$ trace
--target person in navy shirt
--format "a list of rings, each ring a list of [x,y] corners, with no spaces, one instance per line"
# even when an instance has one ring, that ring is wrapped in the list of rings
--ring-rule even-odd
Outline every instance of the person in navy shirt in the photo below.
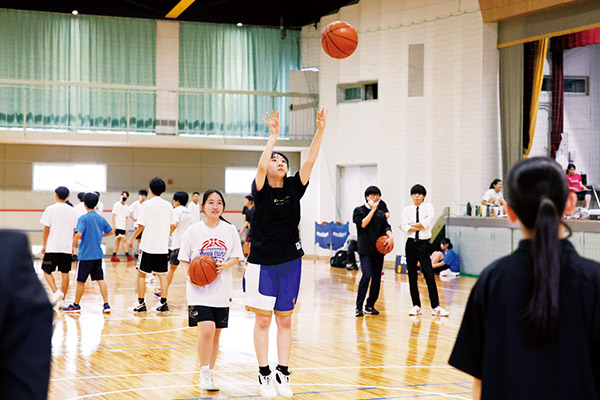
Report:
[[[81,309],[79,302],[84,292],[86,279],[90,276],[92,280],[97,282],[104,301],[103,310],[104,313],[110,313],[110,307],[108,303],[107,287],[104,278],[102,266],[102,259],[104,256],[101,246],[102,238],[109,236],[113,233],[113,229],[106,219],[94,211],[99,199],[98,195],[94,193],[86,193],[83,199],[87,213],[79,218],[75,230],[76,233],[73,240],[73,248],[80,239],[79,252],[77,268],[77,284],[74,302],[62,311],[69,313],[80,313]]]
[[[460,264],[458,254],[453,250],[453,246],[449,238],[445,238],[440,241],[441,251],[434,252],[431,256],[432,265],[434,273],[438,273],[442,276],[451,274],[455,276],[459,274]]]

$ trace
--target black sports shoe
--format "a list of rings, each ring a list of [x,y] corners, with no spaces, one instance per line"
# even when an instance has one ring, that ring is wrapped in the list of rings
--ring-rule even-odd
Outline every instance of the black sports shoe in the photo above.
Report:
[[[167,314],[169,313],[169,308],[167,304],[168,303],[161,303],[154,307],[153,310],[154,311],[158,313]]]
[[[366,306],[364,312],[364,313],[372,315],[378,315],[381,313],[373,307]]]
[[[133,308],[133,312],[138,313],[143,312],[147,312],[147,308],[145,303],[139,303]]]
[[[355,316],[358,317],[363,317],[364,315],[363,311],[362,310],[362,309],[357,308],[355,311]]]

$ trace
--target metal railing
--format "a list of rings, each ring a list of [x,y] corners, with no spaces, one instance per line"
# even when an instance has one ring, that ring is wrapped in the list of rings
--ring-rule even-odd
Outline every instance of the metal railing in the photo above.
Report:
[[[317,94],[185,88],[162,88],[155,86],[140,86],[130,85],[0,79],[0,128],[29,130],[60,131],[83,133],[152,134],[243,138],[247,137],[260,138],[268,137],[268,128],[262,121],[266,111],[273,109],[280,111],[282,128],[281,137],[291,139],[311,139],[314,133],[318,98]]]

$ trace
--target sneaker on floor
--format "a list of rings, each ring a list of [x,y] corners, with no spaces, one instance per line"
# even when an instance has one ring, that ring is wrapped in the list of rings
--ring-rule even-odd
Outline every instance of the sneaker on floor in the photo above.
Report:
[[[152,309],[154,311],[158,313],[165,314],[169,313],[169,308],[167,304],[168,303],[159,303],[157,306]]]
[[[444,317],[449,316],[449,312],[439,306],[432,310],[432,315],[437,316],[442,316]]]
[[[162,299],[161,298],[161,293],[159,292],[157,292],[153,294],[154,298],[156,298],[158,300]]]
[[[72,304],[67,307],[63,308],[63,312],[68,313],[80,313],[81,309],[80,305],[76,305]]]
[[[116,256],[112,256],[110,260],[112,262],[120,262],[120,259]]]
[[[107,303],[103,305],[103,313],[105,314],[109,314],[111,313],[111,309],[109,304]]]
[[[267,376],[263,376],[262,374],[258,374],[258,378],[260,386],[260,392],[262,397],[269,398],[273,398],[277,396],[277,390],[276,390],[273,376],[273,373]]]
[[[293,394],[290,383],[290,375],[285,375],[279,371],[275,371],[275,385],[278,393],[285,397],[292,398]]]
[[[378,310],[373,307],[365,306],[364,313],[367,314],[374,315],[378,315],[381,313]]]
[[[127,255],[126,258],[127,262],[136,261],[136,258],[130,255]]]
[[[138,303],[135,307],[134,305],[133,312],[137,313],[146,312],[147,312],[147,308],[145,303]]]
[[[201,370],[200,376],[199,385],[200,390],[213,391],[219,391],[219,389],[216,385],[211,371],[209,370]]]
[[[422,313],[421,307],[420,307],[416,305],[411,308],[408,314],[412,316],[421,315]]]
[[[364,315],[363,310],[359,308],[358,307],[355,311],[355,316],[358,317],[363,317]]]
[[[53,307],[54,306],[55,306],[63,299],[64,295],[62,291],[60,290],[58,290],[53,293],[49,295],[49,299]]]

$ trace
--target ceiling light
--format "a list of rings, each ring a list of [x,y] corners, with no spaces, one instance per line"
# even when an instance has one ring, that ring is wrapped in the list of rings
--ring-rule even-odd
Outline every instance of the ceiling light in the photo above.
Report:
[[[237,24],[238,27],[240,27],[244,25],[240,22],[238,23]]]
[[[79,14],[77,10],[73,10],[72,13],[74,15],[78,15]]]

